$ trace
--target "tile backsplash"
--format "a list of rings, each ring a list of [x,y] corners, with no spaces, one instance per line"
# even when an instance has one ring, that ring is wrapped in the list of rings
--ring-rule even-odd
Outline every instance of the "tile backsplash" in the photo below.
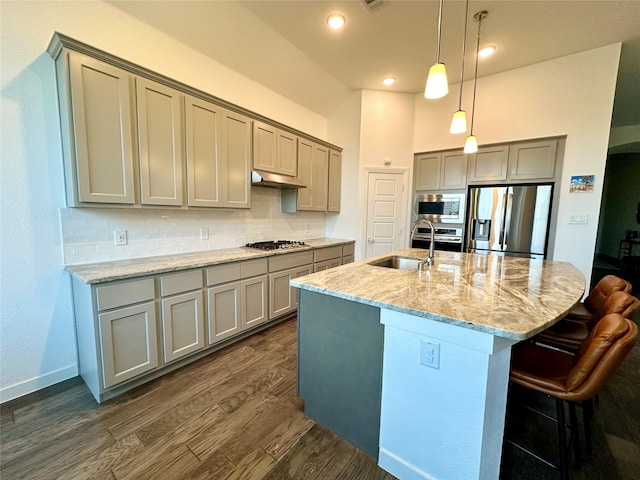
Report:
[[[252,188],[252,209],[193,209],[187,210],[171,209],[123,208],[64,208],[60,210],[65,265],[71,265],[200,251],[204,250],[236,247],[255,241],[284,239],[289,240],[300,240],[324,237],[326,214],[319,212],[300,212],[289,214],[280,212],[280,191],[263,188]],[[114,231],[127,231],[127,245],[114,245]],[[209,239],[201,239],[201,229],[207,229]]]

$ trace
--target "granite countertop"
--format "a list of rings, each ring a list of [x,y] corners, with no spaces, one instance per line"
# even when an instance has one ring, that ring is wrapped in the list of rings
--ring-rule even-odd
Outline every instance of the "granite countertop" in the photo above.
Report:
[[[92,284],[156,274],[210,266],[212,265],[259,258],[311,250],[326,247],[348,244],[355,241],[344,239],[321,238],[317,239],[305,239],[305,246],[292,249],[287,249],[267,251],[244,247],[213,250],[115,261],[78,265],[66,266],[67,270],[73,275],[86,283]]]
[[[579,270],[568,262],[532,260],[524,258],[435,251],[435,265],[424,272],[413,270],[399,270],[369,265],[373,261],[393,254],[407,257],[426,256],[428,250],[414,249],[402,249],[394,252],[293,279],[291,285],[307,290],[457,325],[511,339],[524,340],[543,330],[564,316],[584,296],[585,278]]]

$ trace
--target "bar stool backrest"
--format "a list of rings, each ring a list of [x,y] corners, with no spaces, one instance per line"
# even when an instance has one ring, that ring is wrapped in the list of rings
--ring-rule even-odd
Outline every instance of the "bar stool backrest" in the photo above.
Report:
[[[614,275],[607,275],[600,280],[585,299],[583,303],[590,312],[595,313],[599,311],[608,297],[613,293],[617,291],[631,292],[632,287],[630,283],[623,279]]]

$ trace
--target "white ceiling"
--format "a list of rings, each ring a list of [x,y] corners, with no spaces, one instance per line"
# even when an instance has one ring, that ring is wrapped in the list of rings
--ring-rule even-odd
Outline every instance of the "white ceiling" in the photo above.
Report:
[[[116,0],[109,3],[223,64],[322,115],[329,115],[352,89],[376,89],[410,93],[423,92],[428,67],[435,61],[439,0],[384,0],[382,7],[369,11],[361,0],[335,1],[304,0],[130,1]],[[499,0],[501,1],[469,1],[469,17],[479,10],[487,10],[489,14],[482,24],[481,44],[494,43],[498,48],[496,54],[479,62],[479,76],[492,74],[602,46],[624,42],[614,108],[613,126],[640,125],[640,0],[620,1],[561,1]],[[450,83],[459,83],[465,4],[463,0],[444,0],[441,60],[446,63]],[[468,24],[465,78],[471,78],[478,23],[470,19]],[[344,13],[348,22],[341,32],[329,31],[325,23],[326,16],[333,12]],[[395,75],[399,81],[392,87],[384,87],[380,81],[387,75]]]

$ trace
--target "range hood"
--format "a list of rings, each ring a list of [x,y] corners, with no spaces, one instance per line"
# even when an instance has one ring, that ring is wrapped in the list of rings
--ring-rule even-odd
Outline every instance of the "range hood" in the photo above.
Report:
[[[251,175],[252,185],[257,186],[282,189],[299,188],[306,188],[306,185],[295,177],[273,173],[261,170],[253,170]]]

